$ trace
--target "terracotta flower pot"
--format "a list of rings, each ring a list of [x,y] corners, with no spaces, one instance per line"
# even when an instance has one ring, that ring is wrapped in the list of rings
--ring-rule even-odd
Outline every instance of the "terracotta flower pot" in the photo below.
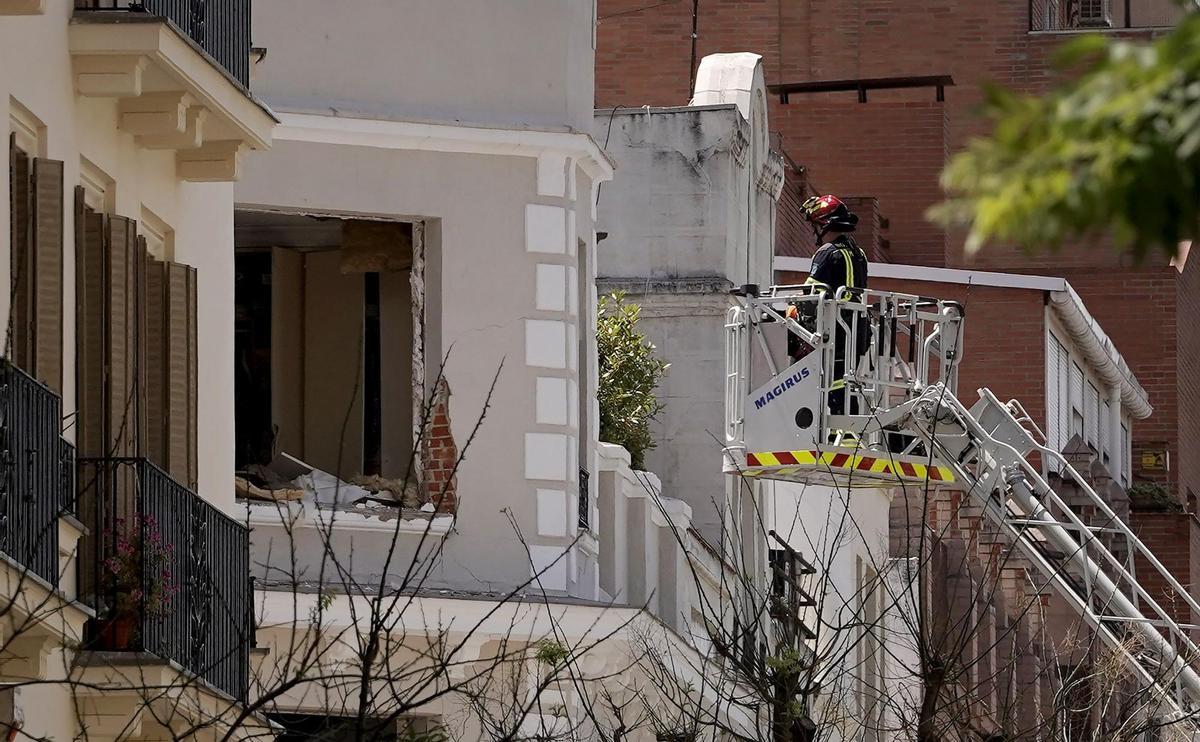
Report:
[[[137,616],[129,614],[120,614],[102,622],[100,630],[100,637],[102,645],[107,649],[120,651],[132,648],[137,621]]]

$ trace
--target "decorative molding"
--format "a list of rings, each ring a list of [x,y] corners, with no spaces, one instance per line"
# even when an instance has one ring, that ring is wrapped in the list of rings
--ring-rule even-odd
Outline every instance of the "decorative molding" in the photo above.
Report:
[[[588,134],[527,129],[505,129],[453,124],[355,118],[299,113],[279,113],[281,124],[273,134],[276,140],[372,147],[386,149],[536,157],[547,155],[573,157],[595,183],[610,180],[613,175],[613,163]]]
[[[635,277],[630,278],[618,277],[597,277],[596,282],[598,291],[605,294],[619,291],[630,295],[669,294],[706,294],[727,295],[733,284],[727,278],[712,276],[714,277],[683,277],[679,278]]]
[[[224,182],[238,180],[242,142],[238,140],[205,142],[200,148],[179,150],[176,155],[178,177],[188,181],[203,182]]]
[[[771,152],[763,164],[757,182],[757,188],[766,193],[774,200],[778,199],[782,192],[784,184],[784,166],[782,156],[775,152]]]
[[[730,152],[738,166],[745,166],[748,158],[750,145],[749,140],[739,127],[734,129],[733,138],[730,145]]]
[[[164,117],[129,117],[122,121],[122,127],[149,128],[147,135],[159,136],[186,132],[186,106],[201,105],[208,113],[206,124],[214,130],[208,133],[215,140],[236,140],[251,149],[269,148],[276,120],[271,111],[254,98],[190,40],[161,18],[148,14],[77,13],[73,16],[67,32],[77,93],[85,96],[135,98],[142,96],[144,72],[154,70],[156,103],[167,101],[169,95],[187,96],[188,100]],[[154,112],[153,104],[122,101],[122,110],[131,114]],[[196,113],[191,118],[197,124],[203,117]],[[158,131],[165,124],[166,132]]]
[[[0,15],[37,15],[44,14],[45,10],[45,0],[0,0]]]

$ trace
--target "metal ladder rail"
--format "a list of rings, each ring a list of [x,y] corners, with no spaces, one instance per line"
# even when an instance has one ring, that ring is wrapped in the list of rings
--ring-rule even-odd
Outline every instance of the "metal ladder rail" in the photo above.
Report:
[[[1041,444],[1014,416],[1011,407],[1020,407],[1018,403],[1001,404],[991,391],[983,388],[980,392],[982,401],[1006,415],[1009,422],[1017,424],[1025,435],[1032,451],[1038,451],[1043,457],[1057,461],[1107,521],[1106,529],[1123,537],[1132,555],[1140,554],[1171,589],[1173,594],[1188,606],[1193,613],[1200,614],[1200,605],[1161,563],[1153,553],[1132,531],[1128,526],[1094,490],[1062,454]],[[1048,499],[1068,516],[1074,528],[1094,534],[1094,529],[1084,523],[1027,461],[1022,456],[1023,468],[1034,477],[1034,481],[1042,490],[1033,492],[1044,502]],[[1141,586],[1132,572],[1101,542],[1096,541],[1103,555],[1113,568],[1122,572],[1122,576],[1136,593],[1136,597],[1147,601],[1163,619],[1171,620],[1162,607]],[[1177,626],[1180,637],[1190,643],[1191,639]],[[1191,644],[1197,651],[1195,658],[1200,660],[1200,646]]]
[[[1200,678],[1154,625],[1163,624],[1183,645],[1193,660],[1200,652],[1174,620],[1137,585],[1133,583],[1162,620],[1146,619],[1084,550],[1087,544],[1108,555],[1118,570],[1124,569],[1078,518],[1066,509],[1085,542],[1076,541],[1063,523],[1059,522],[1040,502],[1037,491],[1057,496],[1014,446],[993,437],[953,395],[936,384],[919,397],[912,419],[917,432],[934,448],[949,451],[938,439],[945,433],[936,432],[937,425],[945,425],[945,412],[951,413],[973,440],[981,455],[991,456],[990,465],[981,457],[979,462],[993,471],[980,477],[954,456],[945,457],[975,498],[982,500],[984,512],[1028,559],[1040,569],[1061,596],[1077,610],[1117,655],[1181,717],[1187,716],[1183,706],[1164,685],[1163,679],[1153,675],[1104,622],[1110,613],[1136,628],[1148,645],[1154,647],[1175,676],[1172,683],[1182,686],[1190,706],[1200,705]],[[1000,472],[1025,513],[1025,521],[1040,521],[1039,530],[1076,564],[1090,584],[1115,605],[1117,611],[1098,616],[1088,601],[1077,593],[1060,570],[1048,561],[1036,547],[1026,525],[1019,529],[1008,517],[1008,507],[992,496],[993,491],[1004,488],[995,475]],[[1147,548],[1117,519],[1128,540],[1157,564]],[[1032,440],[1026,430],[1017,425],[1034,449],[1048,451]],[[1111,514],[1093,491],[1089,495]],[[1006,407],[1001,407],[1013,424],[1017,423]]]

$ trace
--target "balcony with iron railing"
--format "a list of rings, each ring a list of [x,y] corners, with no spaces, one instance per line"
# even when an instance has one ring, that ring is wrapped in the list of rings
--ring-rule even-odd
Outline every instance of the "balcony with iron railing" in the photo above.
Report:
[[[1178,23],[1189,10],[1188,5],[1178,0],[1028,0],[1029,14],[1029,31],[1034,32],[1057,32],[1161,29],[1171,27]]]
[[[81,12],[135,13],[167,19],[180,32],[190,39],[244,88],[248,88],[251,47],[251,0],[124,0],[75,0],[75,10]]]
[[[78,513],[90,530],[80,557],[80,590],[97,611],[86,644],[90,650],[124,652],[148,652],[170,662],[231,697],[244,700],[248,687],[249,651],[253,641],[252,586],[249,577],[249,530],[179,483],[146,458],[80,458],[78,468]]]
[[[54,392],[5,359],[0,358],[0,551],[29,573],[56,589],[60,583],[59,519],[70,510],[73,498],[74,474],[74,447],[61,436],[61,400]]]

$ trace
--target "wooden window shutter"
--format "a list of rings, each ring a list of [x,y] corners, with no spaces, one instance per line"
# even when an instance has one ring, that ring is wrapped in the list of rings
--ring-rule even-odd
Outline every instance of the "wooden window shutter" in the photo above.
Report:
[[[194,490],[198,488],[198,340],[197,325],[198,283],[196,270],[191,267],[186,267],[187,304],[188,382],[188,397],[189,417],[186,446],[187,450],[188,486]]]
[[[168,422],[170,418],[167,406],[170,383],[167,360],[170,337],[167,321],[167,263],[147,257],[146,264],[145,305],[146,332],[144,376],[146,392],[146,430],[147,456],[156,464],[165,470],[170,470],[168,448]]]
[[[31,370],[32,352],[31,271],[31,225],[30,158],[16,147],[14,136],[10,135],[10,281],[10,312],[6,349],[15,364],[27,371]]]
[[[33,179],[32,276],[29,284],[32,290],[31,316],[33,358],[31,368],[33,375],[56,393],[61,395],[63,384],[63,235],[64,210],[63,162],[38,158],[34,160]]]
[[[106,236],[108,232],[107,217],[86,207],[79,187],[76,198],[76,363],[77,404],[76,439],[78,454],[82,459],[108,456],[107,437],[105,433],[106,298]]]
[[[144,263],[139,256],[135,222],[125,217],[110,216],[108,222],[106,267],[104,271],[107,330],[105,401],[105,443],[112,457],[133,457],[141,454],[139,437],[142,408],[139,397],[140,345],[139,340],[141,283],[139,279]]]
[[[197,478],[196,455],[196,333],[195,311],[196,301],[195,268],[176,263],[167,263],[167,333],[169,344],[166,352],[169,396],[168,407],[168,441],[169,471],[175,480],[195,488]]]

